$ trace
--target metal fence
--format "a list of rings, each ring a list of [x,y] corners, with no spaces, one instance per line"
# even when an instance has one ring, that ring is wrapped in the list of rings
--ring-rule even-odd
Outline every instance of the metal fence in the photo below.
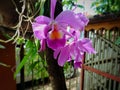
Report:
[[[115,42],[118,38],[120,35],[120,28],[115,27],[109,30],[104,28],[102,28],[97,30],[93,29],[90,30],[86,32],[86,36],[92,40],[93,44],[94,47],[97,52],[97,53],[93,55],[87,54],[85,55],[85,59],[83,67],[84,69],[84,74],[83,78],[84,78],[82,82],[83,84],[83,89],[86,90],[120,90],[120,47],[115,44]]]

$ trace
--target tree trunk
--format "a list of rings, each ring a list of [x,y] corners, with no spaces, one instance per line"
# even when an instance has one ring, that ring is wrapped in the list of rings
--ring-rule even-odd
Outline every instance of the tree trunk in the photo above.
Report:
[[[47,51],[46,55],[47,53],[46,58],[47,58],[46,61],[47,59],[48,69],[49,76],[52,86],[52,90],[67,90],[66,86],[65,79],[63,71],[63,68],[58,65],[57,60],[56,61],[53,57],[53,51],[49,48],[48,47],[46,51]]]
[[[51,50],[51,49],[47,47],[46,52],[46,59],[48,67],[48,71],[50,80],[52,85],[52,90],[67,90],[65,80],[64,73],[63,72],[63,68],[58,65],[57,60],[54,59],[53,54],[53,50]],[[49,16],[50,16],[50,11],[49,13],[50,9],[49,11],[50,7],[50,0],[46,0],[45,7],[45,11],[44,15]],[[60,2],[57,2],[55,10],[55,18],[62,10],[62,4],[61,6]]]

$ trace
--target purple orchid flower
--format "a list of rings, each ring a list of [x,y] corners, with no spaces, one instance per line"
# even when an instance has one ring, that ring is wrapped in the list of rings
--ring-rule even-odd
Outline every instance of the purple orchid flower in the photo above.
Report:
[[[93,48],[91,43],[89,39],[86,38],[86,39],[79,40],[80,34],[80,30],[83,31],[85,26],[86,26],[89,20],[82,14],[81,13],[77,13],[77,14],[72,11],[65,11],[61,12],[54,20],[54,13],[56,4],[56,0],[51,0],[51,6],[50,10],[51,10],[50,14],[50,18],[45,16],[39,16],[35,18],[35,22],[32,23],[32,27],[33,29],[34,35],[37,39],[41,40],[41,46],[40,51],[45,50],[46,44],[47,42],[47,46],[52,49],[54,50],[54,57],[56,60],[58,56],[58,64],[61,66],[63,66],[65,62],[70,61],[73,59],[75,63],[76,64],[74,64],[76,68],[79,67],[80,67],[81,61],[83,58],[83,53],[86,52],[91,53],[95,53],[95,50]]]
[[[84,54],[84,52],[91,53],[96,53],[96,52],[92,46],[92,45],[91,41],[87,38],[84,38],[84,39],[76,41],[73,42],[67,45],[60,49],[55,50],[54,53],[54,57],[56,60],[58,55],[59,55],[58,60],[58,64],[61,66],[63,66],[65,62],[69,61],[74,60],[74,66],[75,68],[80,67],[81,67],[82,62]]]
[[[54,20],[54,13],[56,2],[56,0],[51,0],[51,9],[50,18],[45,16],[39,16],[35,18],[35,22],[32,23],[32,24],[34,35],[36,38],[43,41],[45,39],[46,39],[48,47],[49,47],[54,50],[56,49],[64,46],[66,42],[66,35],[69,35],[70,37],[71,33],[67,32],[67,26],[69,26],[73,28],[78,30],[82,30],[88,21],[88,19],[86,19],[86,17],[80,18],[79,18],[81,14],[75,14],[74,12],[70,11],[65,11],[61,12]],[[42,50],[44,50],[44,48],[42,48],[44,45],[45,44],[41,44],[41,51]],[[85,18],[85,19],[86,20],[82,19]]]

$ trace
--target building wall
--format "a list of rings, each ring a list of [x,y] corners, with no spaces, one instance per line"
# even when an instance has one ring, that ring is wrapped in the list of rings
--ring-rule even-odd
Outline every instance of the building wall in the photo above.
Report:
[[[16,90],[16,82],[13,76],[14,72],[13,71],[15,70],[13,70],[15,66],[15,48],[14,44],[10,43],[12,42],[8,43],[1,43],[0,41],[0,45],[6,46],[5,47],[5,49],[1,49],[0,47],[0,63],[3,63],[8,65],[10,66],[6,67],[0,64],[0,90]],[[5,39],[2,35],[0,31],[0,39]]]

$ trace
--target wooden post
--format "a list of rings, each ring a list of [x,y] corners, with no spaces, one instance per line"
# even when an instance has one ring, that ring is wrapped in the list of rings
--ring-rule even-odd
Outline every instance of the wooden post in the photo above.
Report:
[[[85,55],[84,53],[84,57],[82,66],[80,76],[81,74],[80,79],[80,90],[83,90],[84,88],[84,66],[83,68],[85,60]]]
[[[13,76],[14,72],[13,72],[12,68],[15,67],[15,45],[10,42],[8,43],[2,43],[0,42],[1,45],[5,46],[5,49],[0,49],[0,63],[4,63],[8,65],[9,65],[9,67],[5,67],[1,65],[0,66],[0,90],[16,90],[16,81]],[[4,39],[5,40],[4,36],[2,36],[1,32],[0,35],[0,39]]]

